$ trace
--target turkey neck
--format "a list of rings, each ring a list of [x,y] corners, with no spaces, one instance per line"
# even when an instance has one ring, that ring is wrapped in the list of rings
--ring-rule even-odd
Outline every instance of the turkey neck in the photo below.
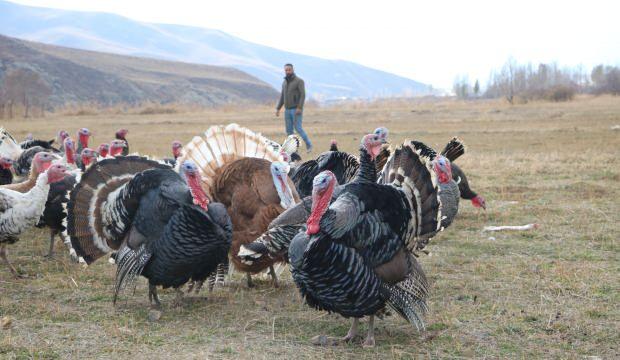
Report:
[[[79,134],[79,141],[82,149],[88,147],[89,137],[84,135]]]
[[[370,182],[375,183],[377,178],[376,165],[369,152],[362,146],[360,149],[360,166],[357,174],[354,181],[359,182]]]
[[[31,199],[33,201],[38,205],[44,206],[47,199],[50,188],[50,184],[48,182],[48,177],[47,173],[41,173],[37,178],[35,185],[32,189],[26,193]]]
[[[68,164],[75,164],[75,153],[73,149],[72,148],[69,148],[65,149],[65,156]]]
[[[205,210],[208,210],[209,199],[199,183],[197,176],[193,176],[187,175],[186,177],[189,190],[195,204],[198,205]]]
[[[313,191],[312,198],[313,199],[311,213],[307,221],[307,229],[306,233],[309,235],[316,234],[320,229],[320,221],[322,217],[327,210],[333,194],[334,189],[334,185],[330,184],[328,188],[322,193],[316,192]]]
[[[273,181],[280,199],[280,205],[285,209],[287,209],[293,205],[294,203],[292,192],[288,185],[287,178],[283,175],[277,175],[272,173]]]

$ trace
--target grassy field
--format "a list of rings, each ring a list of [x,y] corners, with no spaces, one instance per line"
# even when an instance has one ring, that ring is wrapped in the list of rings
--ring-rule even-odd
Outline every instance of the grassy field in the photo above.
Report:
[[[342,149],[355,152],[361,136],[380,125],[389,127],[392,143],[415,137],[439,149],[455,134],[468,143],[468,153],[457,162],[467,174],[474,189],[487,198],[487,212],[475,210],[469,202],[463,202],[456,222],[430,244],[431,255],[420,258],[432,285],[426,332],[419,333],[403,320],[394,316],[377,321],[377,347],[365,350],[358,344],[324,348],[312,346],[309,340],[317,334],[344,335],[350,322],[338,316],[314,311],[302,303],[287,271],[278,290],[265,281],[248,290],[238,273],[228,286],[186,298],[183,307],[172,307],[173,291],[162,291],[163,315],[157,322],[148,322],[146,281],[142,278],[134,296],[127,292],[116,309],[111,303],[115,267],[103,260],[86,269],[69,261],[67,254],[57,254],[53,261],[42,258],[48,243],[47,232],[35,229],[10,248],[12,261],[28,278],[15,281],[4,267],[0,268],[0,318],[9,317],[13,322],[0,332],[0,358],[282,358],[559,358],[620,357],[620,259],[618,245],[620,230],[620,131],[610,129],[620,123],[620,98],[582,98],[569,103],[534,103],[512,106],[497,102],[400,102],[306,110],[304,123],[318,150],[326,149],[331,138],[337,138]],[[117,127],[128,127],[131,150],[154,155],[167,155],[171,139],[186,141],[212,124],[236,122],[281,140],[282,119],[276,119],[270,108],[150,116],[134,115],[63,117],[3,122],[19,138],[32,131],[37,137],[52,137],[60,127],[72,132],[83,125],[94,131],[95,144],[109,139]],[[487,225],[519,225],[537,222],[538,231],[489,233],[480,231]]]

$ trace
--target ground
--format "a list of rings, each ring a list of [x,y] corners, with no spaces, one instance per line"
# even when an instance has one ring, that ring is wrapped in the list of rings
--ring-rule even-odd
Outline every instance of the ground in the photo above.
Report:
[[[310,345],[310,339],[317,334],[344,335],[350,322],[338,316],[315,311],[302,303],[286,269],[280,289],[275,289],[265,280],[256,288],[248,290],[238,274],[229,286],[188,298],[180,309],[172,306],[173,291],[163,291],[163,315],[156,323],[148,320],[146,281],[142,278],[134,296],[127,291],[116,308],[111,303],[115,267],[102,260],[88,268],[71,263],[63,252],[50,261],[43,258],[48,243],[47,232],[35,229],[10,248],[12,261],[29,278],[16,280],[0,265],[0,317],[12,322],[0,330],[0,358],[240,358],[395,358],[428,357],[550,358],[619,357],[620,336],[620,258],[619,253],[620,131],[611,129],[620,123],[620,97],[584,97],[568,103],[533,103],[511,106],[500,102],[404,101],[306,109],[304,123],[318,150],[327,149],[330,138],[338,139],[340,148],[355,152],[362,135],[381,125],[389,128],[392,143],[408,138],[421,140],[439,149],[455,134],[467,143],[467,154],[458,160],[474,189],[487,198],[488,210],[482,212],[463,200],[457,221],[428,246],[432,254],[420,258],[432,284],[426,331],[419,333],[396,315],[377,322],[377,347],[363,350],[360,344],[323,348]],[[85,125],[95,132],[95,144],[109,139],[116,127],[128,127],[130,150],[152,155],[168,155],[169,143],[175,139],[186,141],[212,124],[237,122],[277,139],[282,139],[283,120],[274,118],[272,108],[261,108],[153,115],[49,116],[45,119],[4,121],[4,125],[20,139],[28,132],[50,139],[60,127],[72,132]],[[541,228],[533,231],[490,233],[480,231],[487,225],[521,225],[538,222]]]

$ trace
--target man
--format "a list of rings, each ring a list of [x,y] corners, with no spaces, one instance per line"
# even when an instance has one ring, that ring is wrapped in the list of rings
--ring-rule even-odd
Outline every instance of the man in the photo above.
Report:
[[[308,136],[302,127],[302,123],[303,107],[305,99],[305,90],[304,81],[295,75],[293,65],[289,63],[284,66],[285,77],[282,86],[282,92],[276,110],[276,116],[279,116],[281,108],[285,106],[285,123],[287,136],[293,134],[293,128],[302,138],[306,145],[307,152],[310,153],[313,149],[312,144]]]

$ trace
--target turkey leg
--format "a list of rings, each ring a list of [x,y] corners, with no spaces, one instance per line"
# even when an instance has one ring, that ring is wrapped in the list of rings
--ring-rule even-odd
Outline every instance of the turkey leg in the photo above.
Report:
[[[177,287],[176,289],[175,287],[176,296],[173,302],[173,306],[176,307],[181,307],[183,302],[183,291],[179,288],[181,287]]]
[[[374,327],[374,315],[369,316],[368,329],[368,334],[366,339],[363,344],[363,347],[373,347],[375,346]]]
[[[153,302],[155,303],[155,307],[159,308],[161,305],[159,298],[157,294],[156,286],[151,284],[149,284],[149,302],[152,306]]]
[[[49,250],[47,255],[44,256],[51,259],[53,256],[54,250],[54,246],[56,231],[50,229],[50,239]]]
[[[7,255],[6,244],[0,244],[0,257],[8,267],[14,277],[18,278],[22,277],[12,265],[9,261],[7,257]]]
[[[341,339],[341,341],[346,342],[352,341],[357,335],[358,333],[359,318],[353,318],[351,326],[346,336]]]
[[[269,270],[269,272],[272,278],[274,287],[277,288],[279,287],[278,279],[274,268],[273,265],[270,265]]]
[[[251,275],[250,273],[246,273],[247,279],[247,286],[250,288],[254,287],[254,286]]]

